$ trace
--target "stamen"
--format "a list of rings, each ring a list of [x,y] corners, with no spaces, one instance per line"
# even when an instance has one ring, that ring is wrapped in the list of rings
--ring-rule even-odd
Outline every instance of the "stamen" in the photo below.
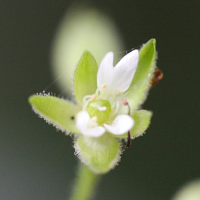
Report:
[[[88,104],[91,100],[91,95],[87,95],[83,97],[83,108],[81,109],[86,110],[86,108]]]
[[[95,100],[97,97],[96,93],[95,95],[94,93],[91,98],[91,101]]]
[[[122,99],[121,101],[121,105],[122,104],[126,106],[128,105],[128,103],[126,99]]]
[[[89,97],[90,99],[92,95],[87,95],[83,97],[83,104],[84,104],[88,101]]]
[[[121,102],[124,106],[128,106],[128,114],[130,117],[130,107],[126,99],[122,99]],[[130,147],[131,143],[131,140],[130,131],[129,129],[128,134],[126,146],[126,148]]]
[[[104,88],[108,85],[104,84],[103,83],[102,88]]]
[[[128,106],[128,114],[130,117],[130,107],[126,99],[122,99],[121,102],[121,104],[125,105],[123,106]]]
[[[120,94],[121,94],[121,90],[117,90],[117,93]]]

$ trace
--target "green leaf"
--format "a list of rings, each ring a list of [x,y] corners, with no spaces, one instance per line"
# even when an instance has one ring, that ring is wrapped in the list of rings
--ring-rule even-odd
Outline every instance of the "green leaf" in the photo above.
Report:
[[[79,105],[82,105],[83,103],[83,97],[87,95],[91,95],[94,94],[97,88],[97,75],[98,67],[96,62],[94,58],[90,52],[86,51],[85,51],[82,56],[75,70],[73,80],[74,92],[76,100]]]
[[[48,123],[52,124],[57,128],[63,131],[68,131],[74,133],[79,133],[79,131],[76,127],[75,119],[76,115],[80,110],[80,108],[72,103],[66,100],[61,99],[56,97],[45,95],[33,95],[29,97],[29,102],[31,105],[34,111],[41,117],[45,119]]]
[[[98,138],[94,138],[90,137],[82,136],[79,137],[75,144],[76,153],[81,160],[87,165],[88,165],[91,170],[96,173],[100,174],[105,173],[112,169],[118,162],[120,157],[119,156],[120,154],[119,145],[115,138],[106,132],[104,135]]]
[[[137,69],[132,82],[127,92],[126,98],[131,108],[131,112],[132,112],[138,108],[145,100],[149,89],[149,86],[155,66],[156,52],[156,41],[155,39],[151,39],[140,49],[139,54],[139,61]]]
[[[152,113],[151,111],[143,110],[139,110],[134,112],[132,117],[134,118],[135,124],[133,128],[131,129],[130,133],[132,138],[134,138],[142,135],[146,130],[149,126],[151,121]]]
[[[151,111],[143,110],[140,110],[136,111],[130,116],[133,117],[135,123],[133,127],[130,132],[131,136],[132,140],[133,139],[142,135],[143,135],[143,134],[149,126],[151,121],[152,113]],[[127,138],[127,132],[126,134],[116,136],[119,138]]]

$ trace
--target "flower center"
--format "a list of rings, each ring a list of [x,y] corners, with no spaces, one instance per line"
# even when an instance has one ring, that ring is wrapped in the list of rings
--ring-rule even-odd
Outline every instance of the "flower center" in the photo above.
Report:
[[[110,101],[104,100],[100,99],[102,100],[95,100],[90,102],[87,106],[87,111],[92,119],[92,117],[97,117],[97,122],[98,124],[102,124],[107,121],[111,113],[111,106],[109,102]]]

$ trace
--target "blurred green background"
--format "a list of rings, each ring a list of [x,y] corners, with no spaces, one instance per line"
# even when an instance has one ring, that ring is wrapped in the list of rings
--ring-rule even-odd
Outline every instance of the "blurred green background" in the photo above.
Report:
[[[124,39],[126,49],[137,48],[151,38],[157,38],[158,61],[157,66],[164,71],[164,79],[156,86],[151,91],[147,101],[143,107],[154,112],[151,125],[144,136],[134,140],[130,148],[126,150],[122,156],[122,162],[114,170],[102,177],[95,199],[100,200],[129,200],[166,200],[171,198],[180,186],[187,182],[200,177],[200,151],[199,112],[199,80],[200,68],[199,64],[200,28],[200,1],[158,1],[141,1],[97,0],[89,2],[95,7],[112,17]],[[1,0],[0,6],[0,88],[0,200],[66,200],[70,193],[76,171],[78,160],[74,155],[73,143],[71,138],[60,132],[56,132],[55,128],[48,125],[34,114],[28,104],[27,99],[33,93],[40,92],[50,84],[53,80],[50,60],[52,41],[59,23],[72,1],[47,0],[39,1],[25,1]],[[49,91],[59,94],[59,89],[55,83]]]

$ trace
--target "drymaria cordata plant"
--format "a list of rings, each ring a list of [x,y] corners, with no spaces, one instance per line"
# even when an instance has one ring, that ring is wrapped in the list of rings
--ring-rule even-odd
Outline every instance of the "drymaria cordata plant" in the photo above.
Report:
[[[75,153],[82,162],[89,167],[92,172],[96,174],[101,174],[106,173],[117,165],[120,159],[124,146],[130,146],[130,140],[135,138],[144,134],[150,123],[152,112],[146,110],[140,109],[142,104],[145,100],[150,87],[156,83],[160,76],[154,77],[155,68],[156,50],[156,43],[155,39],[151,39],[139,50],[134,50],[126,55],[113,67],[113,58],[114,56],[112,52],[107,53],[100,63],[99,67],[91,53],[86,50],[83,54],[75,68],[73,76],[73,89],[76,102],[63,99],[43,93],[36,94],[29,97],[29,102],[35,112],[58,129],[73,137],[74,143]]]

